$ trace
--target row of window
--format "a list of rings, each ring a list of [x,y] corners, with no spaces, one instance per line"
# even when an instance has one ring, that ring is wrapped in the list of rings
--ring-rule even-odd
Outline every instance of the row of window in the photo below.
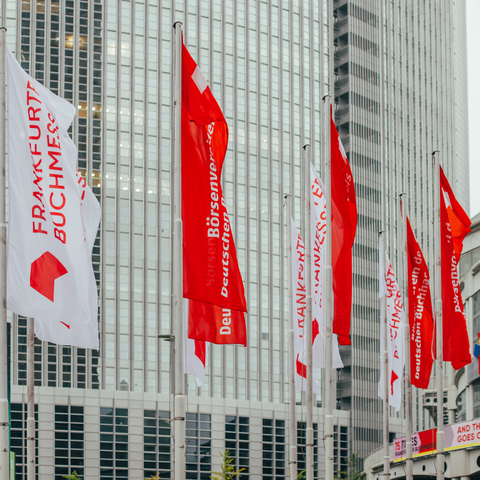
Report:
[[[85,411],[83,406],[55,405],[54,424],[54,456],[55,480],[62,480],[63,476],[76,471],[79,476],[83,476],[85,466],[84,449]],[[128,452],[128,409],[121,408],[101,407],[100,412],[100,480],[112,480],[128,478],[129,457]],[[144,450],[143,454],[144,478],[159,474],[161,479],[172,479],[173,445],[170,413],[166,411],[144,410],[143,419]],[[186,480],[209,480],[212,468],[211,436],[211,414],[186,413]],[[288,479],[288,436],[284,420],[262,419],[262,479]],[[241,470],[241,478],[248,480],[250,471],[250,421],[249,417],[225,416],[225,448],[232,459],[231,465],[237,470]],[[27,404],[11,404],[11,444],[16,456],[16,480],[23,480],[26,476],[26,434]],[[344,470],[348,456],[348,426],[335,427],[334,444],[335,471]],[[306,470],[306,422],[297,422],[298,471]],[[318,446],[314,446],[315,478],[318,478]],[[318,445],[318,425],[314,423],[314,441]],[[38,404],[35,410],[37,438],[38,434]]]
[[[353,2],[349,4],[350,14],[355,17],[365,22],[370,25],[375,26],[373,27],[378,28],[379,23],[379,19],[378,15],[374,14],[367,10],[363,8],[356,5]]]

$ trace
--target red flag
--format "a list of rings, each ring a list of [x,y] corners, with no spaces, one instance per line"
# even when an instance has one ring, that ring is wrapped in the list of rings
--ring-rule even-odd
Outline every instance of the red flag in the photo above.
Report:
[[[241,312],[247,312],[243,283],[238,265],[233,237],[220,182],[222,167],[228,143],[228,128],[221,109],[212,94],[202,73],[183,44],[182,65],[182,208],[183,230],[183,297],[199,302],[204,302],[211,305],[202,307],[201,311],[208,312],[218,308]],[[231,319],[243,325],[225,325],[218,321],[218,315],[194,316],[197,325],[189,325],[189,332],[203,332],[202,338],[190,337],[215,343],[237,343],[246,344],[245,323],[244,314],[234,314]],[[222,326],[230,326],[231,335],[223,334]],[[205,332],[212,333],[207,339]]]
[[[440,181],[441,193],[440,197],[441,233],[441,270],[443,329],[443,361],[451,361],[453,367],[457,370],[471,363],[471,352],[458,275],[458,264],[463,246],[463,240],[470,231],[471,221],[455,197],[447,179],[440,166]]]
[[[357,212],[354,182],[348,160],[332,117],[331,118],[331,184],[332,226],[332,255],[334,308],[333,333],[337,334],[341,345],[351,345],[350,336],[352,293],[352,251],[357,225]]]
[[[195,340],[188,338],[188,325],[190,314],[190,304],[192,301],[187,299],[183,299],[184,329],[184,373],[194,375],[196,378],[197,387],[203,386],[205,374],[206,354],[208,343],[200,340]]]
[[[433,313],[429,282],[429,272],[420,247],[416,239],[407,216],[408,278],[409,311],[410,339],[411,383],[418,388],[428,389],[433,362],[432,350],[433,332]]]
[[[188,337],[198,340],[203,340],[217,344],[240,344],[246,346],[247,341],[245,321],[243,312],[227,309],[206,303],[189,300],[189,324]]]

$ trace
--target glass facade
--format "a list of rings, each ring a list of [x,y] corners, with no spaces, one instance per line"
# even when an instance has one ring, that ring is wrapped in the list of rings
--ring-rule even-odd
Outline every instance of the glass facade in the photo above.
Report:
[[[454,30],[465,18],[464,2],[439,1],[422,3],[363,0],[334,0],[333,5],[334,29],[335,120],[352,168],[357,196],[358,225],[354,248],[352,330],[352,348],[341,348],[347,367],[338,373],[337,406],[352,412],[351,450],[363,458],[382,443],[382,404],[378,397],[379,362],[378,235],[380,229],[385,231],[387,251],[401,284],[401,265],[398,237],[400,232],[398,194],[405,193],[407,213],[427,261],[431,266],[433,260],[433,165],[430,152],[440,149],[440,160],[459,200],[468,212],[468,184],[464,170],[468,168],[468,150],[462,160],[457,154],[465,149],[465,144],[458,145],[455,136],[467,113],[461,105],[466,95],[465,81],[450,74],[454,63],[461,70],[466,44],[465,37]],[[430,427],[430,417],[422,406],[421,393],[413,388],[413,430]],[[386,186],[382,193],[382,162],[386,169]],[[404,402],[399,414],[391,410],[392,417],[405,418]],[[386,226],[381,223],[382,201],[386,209]],[[384,108],[385,125],[382,133],[381,108]],[[381,75],[382,55],[384,60],[383,85]],[[384,32],[381,45],[380,27]]]
[[[222,412],[216,421],[212,398],[224,406],[265,404],[262,419],[287,420],[273,415],[271,404],[305,403],[304,394],[290,400],[286,382],[287,332],[290,328],[284,196],[292,194],[294,219],[303,228],[303,145],[311,143],[313,163],[322,176],[323,94],[332,93],[336,123],[352,167],[357,192],[358,220],[353,269],[352,348],[341,348],[345,367],[337,372],[337,414],[349,431],[349,450],[362,457],[379,446],[382,437],[381,404],[377,398],[379,327],[377,244],[382,198],[387,208],[386,240],[394,270],[401,270],[397,250],[398,216],[397,195],[406,192],[409,215],[427,261],[432,262],[432,168],[430,153],[438,147],[444,167],[458,197],[468,211],[468,155],[461,131],[466,102],[464,38],[459,27],[465,15],[464,0],[413,1],[337,0],[330,2],[314,0],[92,0],[5,0],[0,10],[7,31],[7,44],[30,74],[76,106],[78,114],[70,131],[79,151],[78,167],[101,203],[102,220],[92,256],[99,294],[100,352],[35,342],[35,380],[38,387],[85,390],[85,395],[136,394],[164,402],[141,411],[168,412],[172,370],[170,344],[157,338],[170,333],[172,23],[182,20],[185,42],[203,72],[228,121],[230,136],[222,180],[247,296],[248,347],[211,345],[204,384],[200,389],[190,380],[186,392],[200,405],[191,438],[192,478],[202,478],[209,459],[201,415],[212,415],[211,423],[219,422],[223,442],[238,441],[236,463],[243,468],[241,438],[223,438],[226,416],[249,418],[249,413]],[[170,475],[166,417],[142,415],[145,430],[154,419],[165,442],[150,450],[151,433],[142,430],[140,444],[145,439],[141,472]],[[119,479],[131,461],[124,442],[112,438],[112,443],[101,442],[98,477]],[[25,320],[12,315],[12,380],[19,393],[26,379]],[[430,420],[415,391],[414,431],[429,427]],[[101,428],[109,428],[107,419],[126,419],[117,426],[128,429],[131,419],[102,404],[112,412],[98,414]],[[259,474],[263,467],[250,457],[249,475]],[[388,170],[385,196],[381,186],[382,161]],[[385,58],[385,85],[381,85],[380,58]],[[238,436],[248,424],[252,438],[254,425],[237,422]],[[385,135],[380,126],[382,102],[385,109]],[[284,439],[271,445],[287,445],[288,421]],[[380,27],[385,29],[384,44],[380,44]],[[386,158],[382,159],[382,140],[386,145]],[[384,25],[380,21],[380,5],[384,10]],[[118,433],[102,430],[101,435],[112,436]],[[315,475],[322,475],[322,464]]]
[[[229,456],[233,458],[232,464],[235,470],[242,470],[241,477],[247,480],[249,480],[249,459],[250,455],[249,432],[249,423],[250,419],[248,417],[226,416],[225,419],[225,449],[229,451]]]
[[[128,446],[129,442],[128,427],[128,409],[120,408],[100,408],[100,480],[113,480],[129,478],[128,471]]]
[[[288,461],[287,456],[285,422],[284,420],[263,419],[263,478],[267,480],[280,479],[285,479],[287,471],[286,469]]]
[[[21,480],[26,478],[27,468],[27,415],[27,404],[23,403],[11,403],[11,410],[10,441],[11,450],[15,453],[15,478],[10,480]],[[38,461],[38,404],[34,408],[36,424],[36,450],[35,455],[37,463]],[[38,466],[36,472],[36,477],[38,480]]]
[[[171,464],[172,458],[170,419],[170,412],[166,411],[144,410],[144,477],[147,478],[159,474],[160,478],[171,479]]]
[[[84,476],[84,456],[84,406],[55,405],[55,469],[55,480],[62,480],[64,475],[68,475],[75,470],[79,476]]]

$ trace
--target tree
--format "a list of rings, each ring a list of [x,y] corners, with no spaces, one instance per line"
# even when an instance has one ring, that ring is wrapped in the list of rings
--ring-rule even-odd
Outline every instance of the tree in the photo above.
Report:
[[[303,480],[305,477],[306,471],[304,470],[302,471],[297,473],[297,480]]]
[[[358,457],[354,452],[348,460],[347,458],[347,471],[338,471],[338,475],[334,475],[334,478],[338,480],[359,480],[363,472],[363,471],[359,466],[363,460],[363,458]]]
[[[221,466],[222,472],[215,472],[211,471],[211,479],[218,480],[232,480],[236,477],[240,477],[243,470],[245,470],[244,468],[237,470],[236,472],[234,466],[230,464],[233,462],[233,458],[229,456],[229,452],[228,448],[224,453],[219,452],[223,459],[223,462]]]
[[[62,477],[68,480],[82,480],[78,476],[76,471],[74,471],[73,470],[72,475],[65,475]]]
[[[155,475],[151,475],[151,479],[143,479],[146,480],[161,480],[160,478],[160,474],[158,473]]]

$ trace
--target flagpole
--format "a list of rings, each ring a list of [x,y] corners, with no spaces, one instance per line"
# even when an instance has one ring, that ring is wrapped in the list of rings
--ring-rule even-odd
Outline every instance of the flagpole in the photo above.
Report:
[[[310,177],[311,149],[310,145],[304,145],[305,161],[305,208],[306,212],[305,219],[305,270],[306,299],[307,303],[306,310],[306,327],[305,331],[306,337],[307,391],[307,410],[306,449],[306,480],[313,480],[314,466],[313,447],[314,449],[313,426],[313,368],[312,345],[312,304],[311,271],[311,204],[310,200],[311,184]]]
[[[289,384],[290,406],[290,458],[289,460],[290,480],[297,480],[297,455],[296,414],[295,410],[296,406],[295,375],[295,365],[294,334],[293,330],[289,331]],[[290,299],[290,319],[294,318],[293,292],[292,269],[293,254],[292,235],[292,203],[291,196],[286,196],[287,208],[287,226],[288,252],[288,276]]]
[[[173,177],[174,185],[173,192],[174,196],[173,201],[174,219],[172,273],[172,312],[173,330],[175,338],[175,354],[174,358],[175,368],[175,394],[174,418],[175,448],[174,452],[175,466],[175,480],[185,480],[185,405],[184,390],[183,313],[183,255],[182,244],[183,238],[182,215],[181,168],[181,107],[182,53],[182,23],[177,21],[174,25],[174,105],[173,109],[174,115],[174,154]]]
[[[441,242],[440,227],[441,223],[440,198],[440,170],[439,151],[437,150],[432,153],[434,169],[434,203],[435,207],[434,224],[435,240],[434,244],[435,252],[435,301],[437,352],[437,378],[436,378],[437,392],[437,480],[444,480],[444,430],[443,407],[443,330],[442,307],[441,276]]]
[[[406,480],[413,480],[412,439],[412,404],[411,381],[410,335],[409,316],[408,277],[408,249],[407,242],[406,207],[403,201],[404,194],[400,194],[399,198],[401,234],[401,240],[403,259],[403,303],[405,315],[404,327],[405,329],[405,375],[406,397],[406,453]]]
[[[27,480],[35,480],[36,473],[35,454],[35,424],[34,401],[34,319],[30,317],[27,320]]]
[[[327,252],[326,256],[325,289],[325,369],[324,400],[325,422],[324,428],[325,462],[325,480],[333,480],[333,397],[334,393],[332,359],[332,348],[333,336],[332,332],[333,312],[333,281],[331,232],[332,234],[331,208],[331,98],[329,94],[323,97],[325,109],[324,122],[324,127],[325,137],[323,142],[324,146],[324,177],[326,193],[326,221],[327,225],[326,238]]]
[[[383,259],[385,280],[386,281],[387,270],[386,251],[386,242],[385,233],[387,229],[386,214],[386,153],[385,130],[385,111],[384,90],[385,86],[384,71],[384,27],[383,0],[380,3],[380,90],[380,120],[381,162],[382,166],[381,179],[381,185],[382,199],[381,210],[382,232],[380,233],[382,240],[382,250],[381,254]],[[383,337],[384,351],[381,352],[383,367],[383,432],[384,454],[384,480],[390,480],[389,435],[389,414],[388,349],[388,329],[386,309],[386,293],[384,293],[381,305],[381,322],[383,325]]]
[[[384,351],[382,352],[383,374],[383,432],[384,454],[384,480],[389,480],[390,476],[389,439],[389,380],[388,351],[388,324],[386,308],[386,294],[384,292],[381,303],[381,322],[383,325],[383,339]],[[382,249],[381,253],[383,261],[385,278],[384,280],[386,286],[386,276],[387,268],[385,240],[385,230],[379,233],[382,240]]]
[[[290,350],[289,357],[289,362],[290,366],[289,371],[289,375],[290,407],[290,458],[289,462],[290,468],[290,480],[297,480],[297,446],[296,423],[295,406],[296,408],[295,393],[295,366],[294,343],[294,334],[293,330],[290,330],[289,335],[289,346]]]
[[[6,218],[6,180],[5,176],[6,160],[6,27],[0,27],[0,99],[1,103],[0,110],[0,263],[0,356],[1,354],[0,363],[0,480],[8,480],[9,476],[9,434],[10,426],[8,404],[8,382],[7,377],[8,373],[7,356],[7,325],[6,302],[6,241],[7,237]]]

